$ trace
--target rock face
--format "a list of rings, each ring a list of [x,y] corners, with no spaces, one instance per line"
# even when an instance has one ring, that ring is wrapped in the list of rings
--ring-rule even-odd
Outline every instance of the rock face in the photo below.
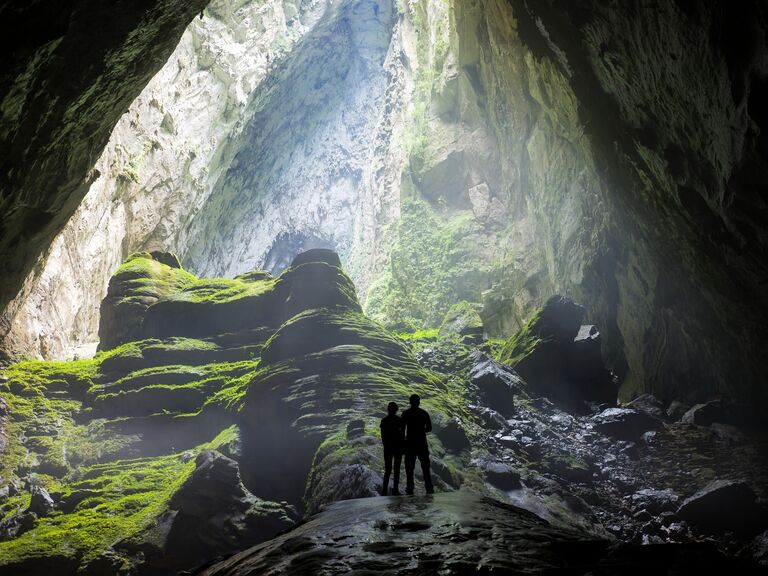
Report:
[[[610,549],[608,541],[585,537],[571,531],[553,528],[534,515],[522,509],[464,492],[406,499],[395,497],[339,502],[300,527],[276,539],[196,572],[198,576],[245,576],[290,574],[303,575],[318,574],[378,573],[395,574],[432,573],[458,575],[477,572],[479,567],[488,573],[537,573],[558,574],[589,573],[608,568],[611,574],[636,574],[639,566],[649,572],[673,570],[682,574],[694,574],[705,565],[713,570],[743,570],[747,573],[758,573],[757,566],[724,558],[713,547],[683,546],[656,552],[650,547],[622,547]],[[419,551],[415,566],[410,565],[408,550]]]
[[[583,402],[616,404],[618,389],[614,377],[603,363],[599,333],[594,326],[581,326],[584,309],[569,299],[554,295],[540,310],[536,312],[523,329],[505,343],[500,359],[514,368],[538,393],[575,410],[583,409]]]
[[[0,311],[17,294],[25,277],[72,215],[98,173],[93,171],[94,161],[108,140],[110,132],[132,101],[167,60],[187,25],[208,3],[204,0],[170,1],[150,6],[131,4],[109,6],[80,1],[63,4],[45,1],[23,6],[4,5],[2,14],[7,33],[3,35],[3,52],[9,55],[0,73],[3,115],[0,127],[0,270]],[[9,31],[33,30],[37,32],[19,37]],[[93,29],[104,29],[104,34],[94,35]]]
[[[147,83],[149,76],[129,100],[114,118],[104,137],[113,131],[108,143],[87,151],[94,169],[92,181],[83,184],[84,200],[25,283],[19,296],[0,314],[0,347],[10,352],[58,359],[69,357],[78,346],[98,341],[99,303],[105,295],[110,276],[129,254],[139,251],[170,251],[182,255],[188,243],[182,232],[197,213],[237,150],[235,143],[252,113],[251,99],[256,88],[268,81],[292,46],[310,30],[329,3],[319,2],[299,9],[281,0],[232,2],[216,0],[208,5],[202,18],[194,18],[182,36],[169,46],[160,71]],[[184,5],[190,16],[196,15],[206,2]],[[244,266],[238,273],[252,269]]]

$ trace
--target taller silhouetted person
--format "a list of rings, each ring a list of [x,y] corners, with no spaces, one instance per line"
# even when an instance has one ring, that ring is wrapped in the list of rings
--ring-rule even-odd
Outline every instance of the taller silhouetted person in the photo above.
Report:
[[[420,403],[420,395],[414,394],[409,397],[410,408],[403,412],[402,419],[405,425],[405,463],[407,483],[406,490],[407,494],[412,495],[414,491],[414,474],[415,462],[418,457],[420,462],[424,479],[426,492],[430,494],[434,492],[430,471],[429,451],[426,434],[432,430],[431,420],[428,413],[419,407]]]
[[[390,476],[394,462],[394,470],[392,495],[400,495],[398,487],[399,483],[400,468],[404,445],[404,424],[402,418],[396,415],[399,407],[395,402],[390,402],[387,407],[388,415],[381,420],[380,428],[384,453],[385,469],[383,482],[382,495],[387,495]]]

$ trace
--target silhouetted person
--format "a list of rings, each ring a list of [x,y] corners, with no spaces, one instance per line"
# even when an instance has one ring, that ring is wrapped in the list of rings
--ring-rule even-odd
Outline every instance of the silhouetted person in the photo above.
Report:
[[[390,402],[387,407],[388,415],[381,420],[381,436],[384,452],[385,470],[382,493],[383,495],[387,495],[390,476],[394,460],[393,488],[392,495],[399,495],[400,493],[398,488],[401,462],[404,444],[404,424],[402,418],[396,415],[399,406],[394,402]]]
[[[431,420],[428,413],[419,407],[420,397],[416,394],[412,394],[409,399],[411,407],[403,412],[402,419],[405,425],[405,463],[407,484],[406,493],[412,496],[414,489],[414,474],[415,462],[418,457],[420,462],[424,479],[426,492],[430,494],[434,492],[430,471],[429,451],[426,434],[432,430]]]

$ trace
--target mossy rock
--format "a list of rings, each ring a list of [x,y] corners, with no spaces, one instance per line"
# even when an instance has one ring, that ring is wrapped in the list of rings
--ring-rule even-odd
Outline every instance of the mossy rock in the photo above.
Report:
[[[135,254],[119,268],[110,283],[110,290],[102,305],[102,317],[100,325],[100,349],[109,349],[132,340],[182,337],[199,339],[216,338],[227,334],[245,347],[261,346],[276,328],[299,312],[310,309],[339,307],[355,311],[361,311],[352,282],[341,269],[338,256],[330,250],[312,250],[297,257],[292,265],[276,279],[264,271],[255,271],[232,278],[198,279],[179,268],[168,266],[146,253]]]
[[[446,314],[441,324],[439,331],[439,335],[445,337],[452,336],[465,336],[482,337],[484,329],[483,322],[480,316],[479,311],[480,305],[476,304],[472,304],[466,301],[462,301],[453,305]]]

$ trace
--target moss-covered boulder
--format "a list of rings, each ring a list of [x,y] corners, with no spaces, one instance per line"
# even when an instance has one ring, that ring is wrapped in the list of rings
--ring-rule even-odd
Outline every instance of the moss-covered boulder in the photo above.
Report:
[[[528,384],[533,392],[547,397],[569,409],[578,411],[584,409],[584,402],[616,404],[618,389],[613,375],[605,368],[601,354],[599,333],[594,326],[580,326],[585,310],[570,299],[557,295],[550,298],[544,306],[536,311],[520,331],[505,343],[498,356],[500,361],[514,368]]]
[[[141,339],[141,326],[144,314],[149,307],[163,297],[177,292],[194,281],[194,276],[184,271],[176,257],[167,253],[154,252],[150,253],[137,253],[130,256],[115,273],[110,280],[107,295],[101,303],[99,329],[100,349],[110,349],[120,344]]]
[[[479,340],[482,339],[484,328],[479,312],[480,305],[474,305],[466,301],[461,301],[451,306],[445,316],[439,330],[439,335],[446,337],[453,335],[463,337],[468,337]]]

